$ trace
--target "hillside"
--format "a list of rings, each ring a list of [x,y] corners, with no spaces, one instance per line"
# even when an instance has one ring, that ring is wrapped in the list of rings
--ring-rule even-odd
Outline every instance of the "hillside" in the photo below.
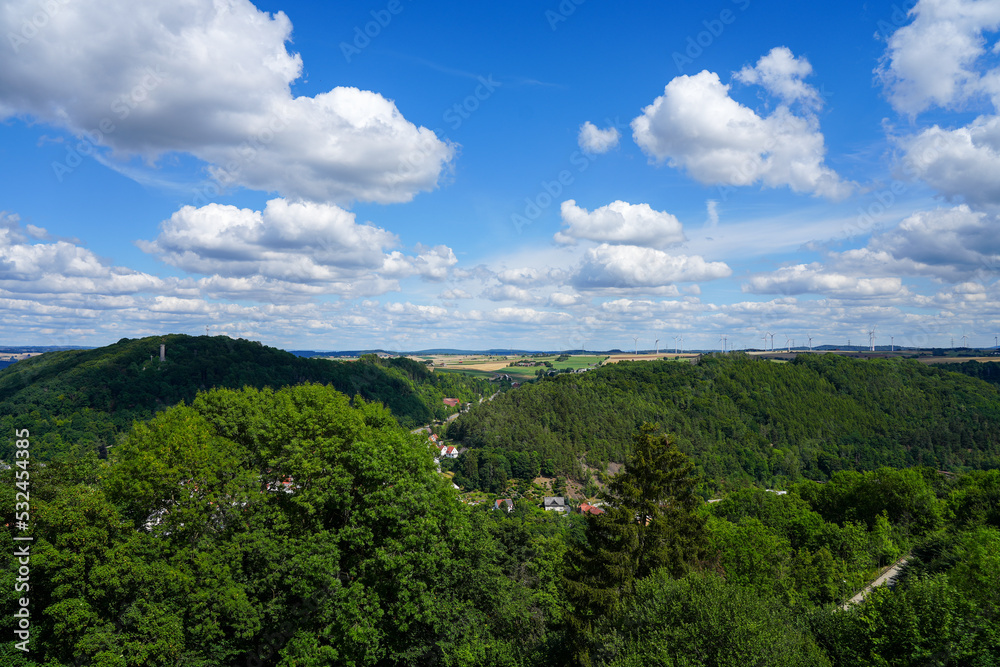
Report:
[[[191,402],[198,391],[211,388],[279,387],[309,382],[333,385],[338,391],[387,405],[401,425],[412,428],[454,412],[442,404],[443,396],[471,400],[484,391],[477,380],[448,375],[435,375],[421,364],[404,358],[380,359],[371,355],[356,363],[304,358],[251,341],[223,337],[171,335],[125,340],[103,348],[52,352],[28,359],[0,372],[0,424],[8,434],[15,428],[29,428],[33,436],[33,456],[43,458],[82,447],[102,449],[114,443],[118,434],[129,428],[134,420],[145,420],[159,410],[182,401]],[[12,442],[0,442],[0,458],[9,458]],[[166,344],[165,361],[159,361],[159,344]]]
[[[610,462],[624,462],[629,452],[630,434],[644,421],[659,423],[663,429],[676,435],[679,447],[694,458],[707,476],[721,485],[746,481],[773,485],[804,478],[824,480],[837,470],[924,465],[942,469],[989,468],[1000,466],[1000,390],[984,381],[906,360],[855,360],[832,355],[801,355],[792,363],[777,363],[736,354],[705,356],[699,365],[660,362],[618,363],[581,375],[563,375],[510,392],[465,414],[451,425],[448,435],[468,447],[517,452],[536,452],[539,461],[552,460],[556,473],[586,480],[582,462],[601,471]]]

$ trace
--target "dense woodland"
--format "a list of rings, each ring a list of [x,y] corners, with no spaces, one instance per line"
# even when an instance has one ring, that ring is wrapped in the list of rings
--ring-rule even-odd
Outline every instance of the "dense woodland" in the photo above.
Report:
[[[9,516],[18,491],[30,491],[32,544],[28,588],[15,591],[17,562],[8,548],[0,558],[0,601],[10,611],[19,597],[30,597],[30,653],[0,643],[0,664],[43,666],[269,665],[725,666],[1000,666],[1000,471],[995,470],[997,389],[977,379],[908,364],[817,358],[786,365],[736,358],[706,358],[700,366],[665,363],[626,364],[517,389],[459,419],[465,430],[522,396],[529,407],[553,403],[540,433],[559,433],[559,415],[580,411],[569,397],[620,425],[620,432],[603,429],[605,461],[625,461],[600,494],[606,511],[600,515],[546,513],[533,503],[516,501],[513,513],[465,503],[437,469],[425,436],[411,433],[389,409],[327,384],[209,390],[124,427],[104,460],[90,446],[44,461],[33,459],[37,430],[27,456],[4,457],[16,465],[0,473],[0,497]],[[810,451],[835,454],[841,465],[801,465],[798,476],[783,472],[787,495],[712,480],[704,453],[729,451],[733,480],[759,480],[742,462],[789,460],[769,450],[791,448],[802,433],[819,442],[795,453],[806,463]],[[474,452],[526,475],[594,456],[586,446],[564,459],[557,448],[529,450],[499,436]],[[933,429],[939,418],[943,442],[913,456],[956,456],[954,461],[912,459],[892,429]],[[878,572],[904,554],[910,558],[897,585],[874,590],[860,605],[842,606]],[[646,423],[658,397],[662,404],[652,415],[686,414],[687,422]],[[613,397],[629,419],[613,417],[600,397]],[[824,426],[813,430],[797,411],[809,407]],[[903,452],[902,463],[887,467],[882,447]],[[728,488],[720,502],[705,503],[706,488]],[[852,420],[847,448],[837,416]],[[4,524],[0,536],[9,546],[18,530]],[[5,612],[1,631],[10,639],[14,618]],[[890,410],[881,407],[890,395],[908,401]],[[366,359],[374,373],[393,364]]]
[[[96,349],[53,352],[19,362],[0,372],[0,427],[6,432],[23,427],[38,435],[33,447],[38,458],[48,458],[83,448],[103,451],[132,426],[132,421],[149,419],[155,412],[182,401],[190,402],[199,391],[212,388],[281,387],[306,382],[328,383],[343,393],[386,404],[402,425],[413,428],[455,412],[442,403],[444,396],[469,401],[488,391],[488,382],[455,374],[434,374],[424,365],[406,358],[383,359],[368,354],[358,363],[300,357],[254,342],[226,337],[170,335],[138,339],[123,339],[113,345]],[[12,443],[0,440],[0,459],[10,459]],[[159,360],[159,344],[166,344],[165,362]]]
[[[704,356],[697,365],[670,361],[617,363],[583,374],[555,376],[497,397],[461,416],[449,427],[448,435],[468,447],[499,453],[534,453],[538,461],[553,460],[556,473],[582,479],[628,457],[631,435],[642,422],[657,422],[676,437],[679,448],[694,459],[710,482],[705,491],[741,484],[785,485],[801,479],[826,480],[839,470],[870,470],[880,467],[928,466],[952,471],[1000,466],[1000,389],[981,380],[909,360],[857,360],[830,354],[801,355],[791,363],[779,363],[738,354]],[[996,364],[976,364],[973,375]]]

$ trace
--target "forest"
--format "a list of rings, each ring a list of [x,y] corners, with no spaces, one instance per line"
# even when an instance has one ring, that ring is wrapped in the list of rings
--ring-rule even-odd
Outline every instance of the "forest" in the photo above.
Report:
[[[0,588],[5,610],[29,598],[30,632],[26,653],[9,640],[0,649],[2,664],[59,666],[202,665],[777,665],[1000,665],[1000,473],[996,470],[950,475],[928,467],[834,472],[826,484],[804,480],[783,495],[748,487],[709,505],[696,494],[701,474],[671,435],[648,423],[631,432],[627,464],[604,490],[605,514],[561,516],[520,502],[510,514],[460,502],[456,491],[437,473],[425,438],[406,431],[384,407],[339,393],[330,386],[305,384],[283,389],[215,389],[135,424],[105,461],[94,454],[37,465],[27,455],[3,475],[3,506],[13,507],[17,478],[31,484],[30,575],[16,592],[17,559],[5,549]],[[860,605],[841,606],[883,567],[905,553],[910,558],[898,585],[876,589]],[[4,634],[12,638],[14,617],[4,614]],[[15,529],[5,524],[2,539],[10,545]]]
[[[1000,389],[974,377],[902,359],[853,359],[831,354],[800,355],[791,363],[779,363],[738,354],[704,356],[696,366],[669,361],[616,363],[584,374],[552,376],[474,407],[450,425],[447,435],[474,452],[510,457],[533,454],[539,462],[552,460],[556,474],[585,480],[607,471],[608,464],[627,460],[631,433],[643,422],[659,423],[677,438],[677,446],[697,463],[707,481],[705,493],[750,484],[785,487],[790,483],[806,479],[825,481],[838,471],[925,466],[954,471],[1000,467]],[[996,364],[965,365],[974,375],[987,374]],[[489,477],[470,486],[488,488],[495,482]]]
[[[159,339],[121,342],[90,358],[56,358],[20,369],[19,381],[0,373],[4,420],[18,404],[37,413],[12,413],[0,493],[8,517],[28,505],[27,525],[4,522],[0,539],[32,536],[27,564],[9,548],[0,557],[0,598],[5,609],[0,664],[23,667],[434,665],[518,667],[567,666],[1000,666],[1000,485],[997,387],[975,377],[901,361],[811,357],[780,365],[736,356],[706,356],[698,366],[666,362],[627,363],[528,384],[476,406],[451,426],[469,448],[454,464],[457,480],[506,492],[498,477],[568,474],[584,464],[600,475],[599,514],[545,512],[536,502],[515,499],[512,513],[467,501],[439,471],[425,434],[414,434],[392,405],[432,408],[437,394],[473,398],[477,384],[440,385],[420,363],[374,358],[342,364],[356,372],[346,392],[328,378],[306,380],[307,369],[250,342],[182,337],[167,346],[178,351],[177,368],[156,367]],[[76,410],[106,416],[115,445],[102,452],[72,430],[60,431],[66,447],[53,450],[47,432]],[[895,584],[874,589],[858,604],[847,601],[901,557],[906,561]],[[131,381],[125,359],[133,359],[139,374],[166,378],[171,387]],[[103,394],[95,378],[124,376],[120,388]],[[200,379],[194,353],[214,359]],[[414,398],[392,404],[392,387]],[[783,494],[761,488],[779,480]],[[70,395],[74,381],[94,381]],[[129,421],[113,421],[127,404]]]
[[[434,374],[421,363],[402,357],[387,359],[368,354],[357,362],[304,358],[250,341],[225,337],[173,335],[121,340],[116,344],[96,349],[52,352],[19,362],[0,372],[0,427],[9,433],[15,428],[27,428],[38,435],[34,447],[36,457],[44,459],[92,448],[103,455],[136,420],[147,420],[156,412],[183,401],[191,402],[199,391],[214,388],[276,388],[307,382],[327,383],[344,393],[386,405],[404,427],[414,428],[456,412],[441,402],[444,397],[455,397],[466,403],[489,391],[486,381],[449,374]],[[13,452],[12,443],[0,440],[0,459],[9,460]],[[159,345],[166,345],[165,361],[159,361]]]

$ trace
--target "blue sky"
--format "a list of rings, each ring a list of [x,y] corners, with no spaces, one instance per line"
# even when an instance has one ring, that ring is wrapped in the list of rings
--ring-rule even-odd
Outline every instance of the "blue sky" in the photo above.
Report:
[[[1000,323],[998,206],[1000,202],[1000,4],[981,0],[799,4],[741,0],[690,3],[580,1],[492,3],[390,1],[329,3],[225,1],[11,0],[0,7],[0,119],[0,309],[0,334],[8,344],[108,344],[118,339],[170,332],[228,334],[287,348],[327,349],[461,347],[600,348],[673,347],[678,336],[686,348],[761,346],[762,333],[773,332],[775,345],[863,343],[874,326],[878,344],[991,346]]]

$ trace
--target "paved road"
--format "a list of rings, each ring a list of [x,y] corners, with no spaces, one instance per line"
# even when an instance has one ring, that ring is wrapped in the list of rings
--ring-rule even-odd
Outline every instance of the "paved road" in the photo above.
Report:
[[[846,603],[841,608],[845,610],[854,605],[859,604],[870,591],[877,587],[893,582],[900,571],[907,561],[905,557],[898,561],[872,583],[853,597]]]

